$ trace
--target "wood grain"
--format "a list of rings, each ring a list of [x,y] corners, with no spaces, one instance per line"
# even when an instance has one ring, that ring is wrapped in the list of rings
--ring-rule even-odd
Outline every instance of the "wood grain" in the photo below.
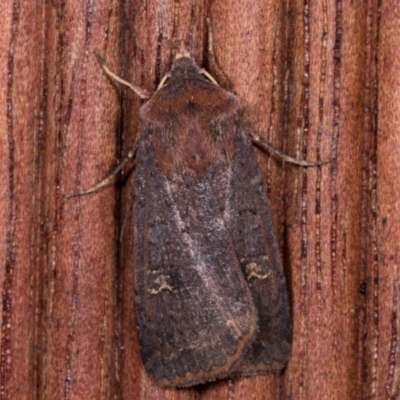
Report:
[[[1,260],[1,289],[0,398],[21,399],[289,399],[394,399],[400,397],[398,334],[398,312],[399,164],[399,14],[397,2],[279,1],[224,0],[180,2],[168,0],[142,2],[107,0],[88,2],[75,0],[24,2],[13,0],[0,9],[1,24],[0,125],[0,172],[3,184],[0,192]],[[139,352],[134,311],[132,227],[132,180],[127,178],[125,186],[113,185],[90,196],[66,200],[65,195],[94,183],[106,175],[131,146],[138,132],[138,111],[142,102],[130,91],[109,81],[95,60],[95,50],[105,57],[111,70],[133,83],[154,91],[179,49],[187,49],[199,64],[207,67],[205,16],[211,16],[217,62],[247,110],[247,120],[258,134],[291,156],[310,159],[331,159],[329,166],[307,169],[291,166],[257,149],[290,290],[294,330],[292,358],[282,376],[270,375],[216,383],[186,390],[163,390],[154,385],[143,370]],[[135,172],[132,165],[124,178]],[[121,243],[119,237],[125,219]]]

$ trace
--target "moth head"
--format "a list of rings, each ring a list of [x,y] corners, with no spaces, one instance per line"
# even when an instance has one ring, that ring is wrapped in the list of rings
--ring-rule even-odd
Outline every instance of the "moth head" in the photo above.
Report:
[[[172,66],[168,74],[168,83],[185,80],[199,79],[203,79],[202,72],[201,68],[199,68],[194,60],[190,57],[189,53],[178,53]]]
[[[191,59],[190,53],[188,51],[182,50],[178,52],[175,57],[175,61],[181,58],[189,58]]]
[[[166,74],[160,83],[157,89],[160,89],[167,85],[173,84],[184,81],[193,80],[202,80],[209,81],[218,86],[218,84],[212,76],[205,70],[199,67],[191,56],[189,52],[185,51],[181,51],[175,56],[175,60],[172,66],[170,71]]]

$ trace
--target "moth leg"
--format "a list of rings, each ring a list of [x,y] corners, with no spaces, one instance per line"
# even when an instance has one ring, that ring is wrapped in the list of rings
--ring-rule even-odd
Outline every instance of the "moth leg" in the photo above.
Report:
[[[263,139],[253,132],[248,132],[254,144],[258,145],[265,150],[269,151],[278,156],[284,160],[290,163],[304,167],[311,167],[320,166],[326,164],[330,162],[329,160],[319,161],[311,162],[313,161],[302,160],[291,157],[282,152]]]
[[[216,61],[213,45],[213,39],[211,22],[209,17],[207,17],[206,22],[207,22],[208,42],[208,67],[211,73],[211,74],[206,71],[203,71],[204,75],[212,82],[218,85],[216,81],[219,81],[220,86],[226,89],[230,89],[232,85],[228,78],[222,71],[219,67]],[[216,80],[211,76],[213,75],[218,78]]]
[[[132,148],[129,152],[124,158],[114,169],[108,176],[96,184],[86,189],[80,190],[67,195],[67,199],[68,198],[84,195],[95,192],[106,186],[110,183],[117,173],[121,171],[123,167],[127,164],[127,162],[133,159],[136,153],[137,147],[137,142],[135,142]]]
[[[106,66],[104,58],[102,58],[97,52],[95,53],[97,60],[105,73],[112,79],[126,86],[127,86],[135,92],[139,97],[143,99],[147,99],[151,97],[152,93],[148,91],[147,90],[135,85],[133,85],[129,82],[119,77],[115,74]]]
[[[129,206],[127,212],[125,216],[120,230],[119,241],[122,242],[123,236],[123,234],[125,230],[125,228],[128,222],[128,218],[131,214],[133,210],[134,204],[134,196],[131,196],[131,198]]]
[[[137,147],[137,142],[135,142],[132,148],[129,152],[124,158],[114,169],[108,176],[96,184],[88,188],[68,194],[66,198],[69,198],[89,194],[97,191],[106,186],[110,183],[117,173],[121,171],[127,163],[129,161],[133,159],[136,153]],[[138,86],[133,85],[127,81],[119,77],[115,74],[106,66],[104,58],[100,56],[96,51],[95,53],[96,58],[104,72],[112,79],[128,87],[134,91],[139,97],[143,99],[147,99],[151,97],[152,93]]]
[[[258,145],[265,150],[271,152],[280,157],[284,160],[293,164],[298,165],[304,167],[313,167],[322,165],[326,164],[330,162],[329,160],[322,161],[318,161],[314,162],[293,158],[285,154],[257,135],[253,132],[248,132],[253,142]],[[221,87],[228,88],[232,86],[229,80],[221,70],[218,66],[216,61],[215,56],[213,45],[213,39],[211,23],[209,17],[207,17],[206,22],[207,22],[208,36],[208,66],[213,75],[217,76]],[[214,78],[210,74],[203,70],[204,75],[205,75],[214,83],[216,83]]]

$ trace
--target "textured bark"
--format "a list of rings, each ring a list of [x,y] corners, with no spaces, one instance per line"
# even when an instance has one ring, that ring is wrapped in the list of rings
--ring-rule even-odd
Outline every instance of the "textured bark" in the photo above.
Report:
[[[77,0],[24,2],[16,0],[4,2],[0,10],[1,30],[0,151],[0,174],[3,184],[0,192],[1,260],[1,290],[0,399],[192,399],[235,398],[274,399],[394,399],[400,397],[398,333],[399,247],[400,139],[399,125],[400,53],[400,17],[397,1],[344,2],[337,0],[280,2],[271,0],[159,1],[107,0],[93,2]],[[257,154],[267,187],[276,234],[290,287],[294,334],[292,356],[284,373],[210,384],[195,389],[160,390],[144,372],[139,352],[134,311],[131,185],[130,178],[121,192],[116,184],[91,195],[67,200],[65,195],[100,180],[116,164],[118,155],[125,154],[137,135],[138,112],[141,102],[130,90],[110,82],[96,62],[93,51],[98,50],[115,73],[148,89],[155,89],[180,47],[189,51],[199,65],[207,66],[205,16],[211,16],[217,62],[248,111],[247,120],[257,133],[290,155],[310,159],[331,159],[329,166],[307,169],[291,166],[258,150]],[[126,218],[121,243],[118,232]]]

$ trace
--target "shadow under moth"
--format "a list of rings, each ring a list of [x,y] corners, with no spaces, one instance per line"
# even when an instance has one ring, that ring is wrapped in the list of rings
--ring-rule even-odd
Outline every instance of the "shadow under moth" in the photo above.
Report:
[[[163,387],[187,387],[222,378],[253,375],[281,369],[286,363],[291,347],[291,320],[287,289],[261,175],[252,144],[261,140],[244,126],[239,101],[235,95],[222,89],[207,72],[197,66],[192,58],[182,54],[177,56],[172,68],[152,95],[119,79],[103,66],[109,75],[132,88],[143,98],[151,98],[140,108],[141,133],[137,143],[126,159],[104,182],[108,181],[131,158],[136,154],[136,168],[134,188],[134,237],[136,315],[142,357],[146,371]],[[72,195],[88,193],[105,185],[101,184]]]

